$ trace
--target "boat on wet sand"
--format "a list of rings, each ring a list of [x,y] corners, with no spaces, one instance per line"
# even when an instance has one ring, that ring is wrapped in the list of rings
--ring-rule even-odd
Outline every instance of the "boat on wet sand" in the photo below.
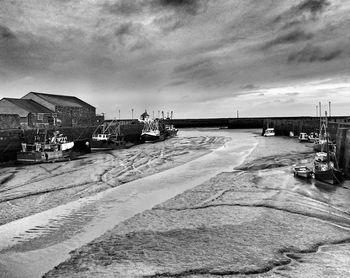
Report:
[[[322,126],[323,128],[323,140],[325,140],[325,151],[317,152],[315,156],[314,163],[314,173],[315,179],[331,184],[337,184],[341,182],[343,178],[343,174],[338,165],[335,154],[335,150],[330,148],[329,139],[329,135],[327,131],[327,115],[326,113],[325,122]],[[322,127],[321,130],[322,132]]]
[[[45,140],[41,141],[36,140],[33,144],[21,143],[22,148],[21,151],[17,152],[17,162],[22,163],[26,163],[30,164],[34,163],[53,162],[66,160],[70,160],[72,150],[74,146],[74,142],[68,141],[66,136],[64,136],[57,131],[55,131],[52,137],[47,140],[45,132]]]
[[[177,135],[178,129],[175,128],[174,125],[165,125],[165,132],[167,137],[172,137]]]
[[[267,128],[264,133],[265,138],[266,137],[275,136],[275,132],[274,128]]]
[[[294,176],[306,178],[311,178],[313,173],[312,169],[311,169],[306,166],[297,166],[293,167],[293,170]]]
[[[124,148],[125,146],[125,140],[123,136],[121,135],[120,124],[115,120],[111,120],[113,121],[103,123],[96,128],[92,135],[91,144],[91,150],[95,151],[102,150],[107,150]]]
[[[299,138],[299,142],[307,142],[309,141],[309,137],[308,137],[307,133],[301,132],[299,135],[298,140]]]
[[[152,119],[154,120],[148,119],[144,119],[146,120],[141,120],[144,122],[144,126],[141,135],[141,141],[146,142],[156,142],[165,140],[166,136],[166,134],[164,122],[159,119]]]
[[[325,152],[319,152],[315,154],[314,165],[314,176],[316,180],[322,181],[331,184],[337,184],[341,182],[343,178],[343,174],[341,170],[336,167],[336,161],[331,161],[331,156],[329,153]]]

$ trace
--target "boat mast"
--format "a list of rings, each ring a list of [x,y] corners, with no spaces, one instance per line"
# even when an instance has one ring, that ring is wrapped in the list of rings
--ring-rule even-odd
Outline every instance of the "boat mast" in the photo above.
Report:
[[[325,119],[326,125],[325,123],[326,128],[325,129],[326,143],[327,159],[327,166],[329,170],[330,168],[330,160],[329,145],[328,137],[327,124],[327,111],[325,111]]]
[[[322,126],[322,121],[321,106],[321,102],[319,102],[319,113],[320,121],[319,136],[319,140],[321,140],[321,136]]]

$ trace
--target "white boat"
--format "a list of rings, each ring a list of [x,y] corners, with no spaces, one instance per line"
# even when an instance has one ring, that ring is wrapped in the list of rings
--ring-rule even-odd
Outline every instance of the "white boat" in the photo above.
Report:
[[[274,128],[267,128],[264,133],[265,138],[266,137],[275,136],[275,132]]]
[[[306,178],[311,178],[313,173],[313,171],[309,168],[305,166],[297,166],[293,167],[293,170],[294,176]]]
[[[164,122],[158,119],[156,119],[152,120],[148,118],[144,120],[139,120],[144,122],[144,126],[141,135],[141,141],[146,142],[154,142],[161,141],[165,140],[166,135]]]
[[[309,137],[308,137],[307,133],[301,132],[299,135],[298,140],[299,138],[299,142],[307,142],[309,141]]]

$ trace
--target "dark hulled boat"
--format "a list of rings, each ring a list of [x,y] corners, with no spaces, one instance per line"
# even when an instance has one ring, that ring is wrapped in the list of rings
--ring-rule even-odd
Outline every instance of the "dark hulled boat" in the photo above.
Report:
[[[91,149],[92,151],[101,150],[106,150],[117,149],[125,147],[125,140],[123,136],[121,136],[120,127],[120,123],[114,120],[112,121],[103,123],[96,128],[92,135],[91,144]]]
[[[332,144],[330,145],[329,135],[327,131],[327,115],[326,113],[325,121],[320,130],[322,131],[323,137],[322,139],[325,143],[322,149],[325,148],[325,151],[317,152],[315,156],[314,163],[314,173],[315,179],[331,184],[337,184],[341,182],[343,178],[343,174],[339,167],[336,159],[335,150],[335,146]]]
[[[172,125],[165,125],[165,129],[166,137],[172,137],[177,135],[178,129],[175,128],[174,125],[170,124]]]
[[[110,121],[106,121],[100,125],[96,128],[92,135],[91,144],[91,149],[96,151],[97,150],[106,150],[119,149],[127,147],[139,142],[141,133],[142,132],[143,124],[138,121],[121,121],[114,120]]]
[[[69,159],[74,146],[74,141],[68,141],[66,136],[64,136],[57,131],[56,131],[50,139],[46,140],[46,133],[44,140],[40,141],[38,136],[36,141],[32,144],[23,143],[21,144],[22,148],[21,151],[17,152],[17,162],[22,163],[26,163],[31,164],[35,163],[52,162],[61,161]]]
[[[165,140],[166,136],[165,125],[163,121],[159,119],[154,119],[152,120],[148,118],[144,120],[140,120],[144,123],[144,126],[141,135],[141,141],[146,142],[154,142],[161,141]]]

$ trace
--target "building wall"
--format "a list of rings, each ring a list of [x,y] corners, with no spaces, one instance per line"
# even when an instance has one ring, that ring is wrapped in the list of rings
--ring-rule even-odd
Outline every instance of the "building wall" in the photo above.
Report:
[[[54,124],[53,123],[53,121],[51,119],[51,114],[43,113],[29,113],[28,116],[28,126],[31,127],[43,127]],[[38,114],[41,114],[41,118],[40,115],[38,118]]]
[[[92,107],[72,107],[56,106],[55,113],[56,111],[57,117],[60,121],[61,119],[61,126],[91,126],[96,124],[96,109]]]
[[[19,115],[15,114],[0,114],[0,129],[10,129],[19,128],[20,126],[20,119]]]

